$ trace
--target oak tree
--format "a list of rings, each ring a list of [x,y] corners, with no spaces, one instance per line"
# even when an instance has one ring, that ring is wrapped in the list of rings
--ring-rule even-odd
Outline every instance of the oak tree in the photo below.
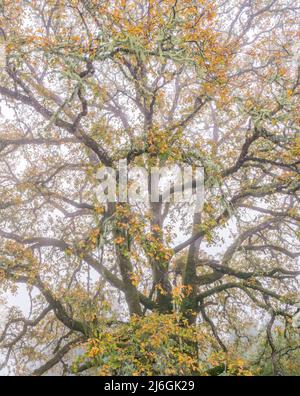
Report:
[[[292,0],[245,1],[241,0],[2,0],[0,4],[1,47],[5,49],[5,60],[0,70],[0,285],[3,296],[11,296],[21,290],[30,303],[27,313],[8,303],[0,338],[2,366],[12,372],[39,375],[55,369],[61,374],[88,372],[95,369],[102,374],[213,374],[213,367],[232,374],[248,375],[263,362],[272,374],[299,373],[299,329],[291,325],[299,302],[299,207],[300,107],[299,26],[300,6]],[[204,168],[205,200],[202,212],[195,211],[192,203],[159,202],[99,202],[96,197],[97,173],[104,166],[118,170],[118,160],[126,160],[129,168],[141,166],[147,169],[177,163]],[[243,354],[257,340],[252,371]]]

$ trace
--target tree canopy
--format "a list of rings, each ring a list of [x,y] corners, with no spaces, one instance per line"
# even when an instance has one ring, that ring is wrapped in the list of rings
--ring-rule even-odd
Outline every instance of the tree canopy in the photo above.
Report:
[[[208,375],[227,373],[237,375],[299,373],[299,328],[293,319],[299,305],[299,227],[300,101],[299,24],[300,6],[292,0],[109,0],[1,0],[0,5],[0,41],[5,58],[0,71],[0,289],[7,306],[0,332],[0,366],[13,373],[41,375],[55,369],[60,374],[93,372],[112,375],[185,374]],[[195,211],[192,203],[162,202],[99,202],[94,194],[98,183],[96,173],[104,166],[117,169],[118,160],[126,160],[129,168],[136,166],[151,167],[177,163],[204,168],[205,200],[201,213]],[[26,313],[8,302],[20,287],[31,305]]]

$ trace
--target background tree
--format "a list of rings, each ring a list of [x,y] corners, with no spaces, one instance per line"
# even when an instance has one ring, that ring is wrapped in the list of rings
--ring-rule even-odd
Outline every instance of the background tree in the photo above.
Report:
[[[0,94],[2,109],[7,114],[0,125],[0,266],[2,291],[14,293],[18,284],[25,284],[30,303],[29,316],[12,307],[0,336],[5,365],[17,373],[42,374],[55,367],[62,373],[70,373],[70,352],[88,346],[88,355],[74,368],[80,371],[99,365],[103,373],[119,374],[123,372],[117,358],[118,354],[128,358],[127,373],[174,373],[161,363],[165,352],[171,355],[175,373],[201,373],[223,362],[229,365],[233,350],[240,351],[250,344],[249,326],[261,333],[262,356],[270,363],[272,374],[284,373],[285,367],[281,357],[299,351],[299,332],[290,325],[299,297],[299,174],[299,90],[300,72],[297,48],[299,41],[299,6],[293,0],[239,1],[176,0],[44,1],[3,0],[1,4],[0,26],[5,38],[6,64],[1,70]],[[101,205],[95,198],[96,172],[103,166],[117,167],[118,159],[126,159],[129,167],[141,165],[147,168],[178,162],[205,168],[205,202],[202,213],[194,213],[193,205],[158,202]],[[151,345],[143,346],[143,336],[161,334]],[[276,328],[283,332],[284,347],[275,341]],[[103,365],[103,354],[108,354],[110,364]],[[240,370],[242,363],[233,363],[231,370]],[[140,341],[136,349],[130,335]],[[169,330],[169,338],[165,339],[165,329]],[[135,362],[144,359],[142,367]]]

